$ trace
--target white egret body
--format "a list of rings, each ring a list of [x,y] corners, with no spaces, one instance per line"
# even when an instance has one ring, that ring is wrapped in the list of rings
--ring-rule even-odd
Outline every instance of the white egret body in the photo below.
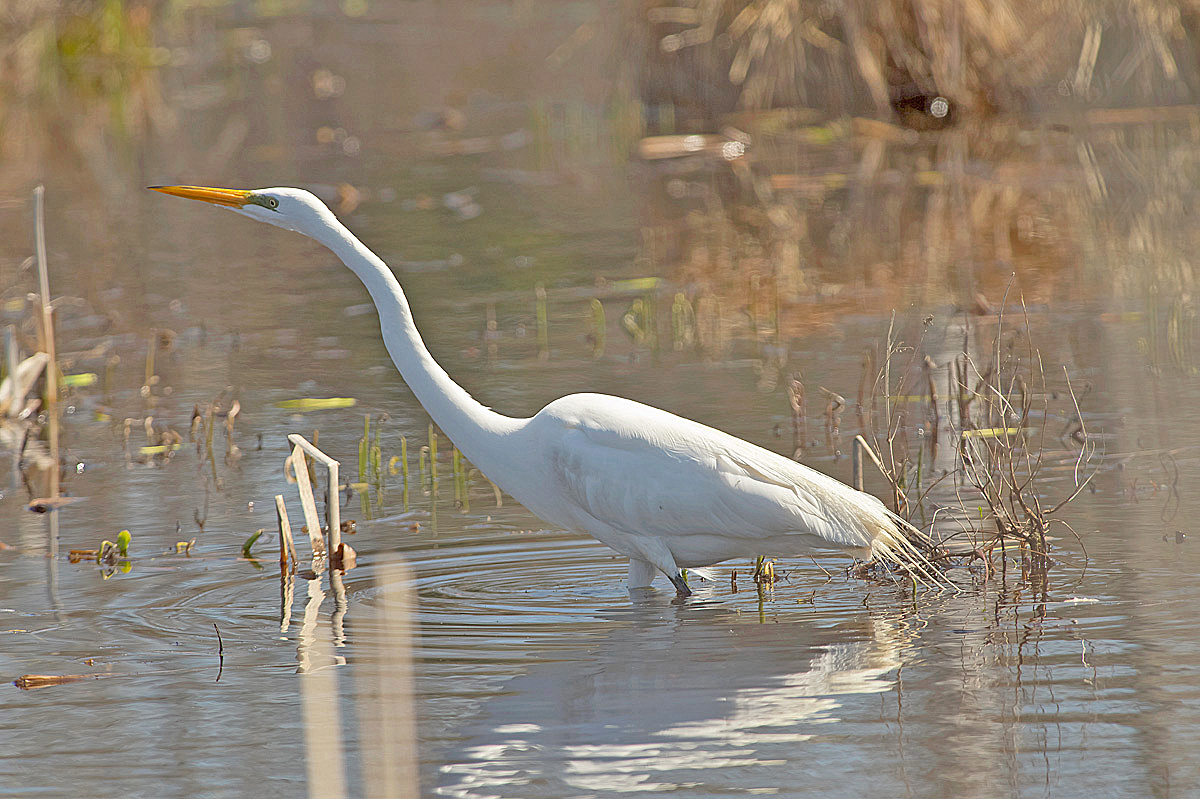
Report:
[[[738,556],[795,555],[829,545],[854,550],[923,571],[921,556],[902,534],[894,517],[879,500],[790,459],[704,425],[630,400],[601,394],[573,394],[553,401],[531,418],[511,418],[495,412],[476,401],[435,362],[418,333],[405,295],[388,266],[350,233],[321,201],[308,192],[290,187],[249,191],[180,186],[155,188],[163,193],[215,203],[262,221],[309,236],[332,250],[363,282],[377,308],[384,342],[399,372],[433,420],[466,457],[501,488],[546,522],[589,534],[630,559],[630,588],[649,586],[656,570],[666,574],[681,595],[690,594],[680,569],[706,566]]]

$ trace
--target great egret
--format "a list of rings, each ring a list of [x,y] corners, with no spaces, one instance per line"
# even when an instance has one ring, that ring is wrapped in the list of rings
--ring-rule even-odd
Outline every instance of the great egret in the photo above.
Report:
[[[531,418],[510,418],[478,403],[436,363],[421,339],[402,288],[386,264],[350,233],[321,201],[307,191],[291,188],[247,190],[165,185],[156,191],[224,206],[251,218],[309,236],[333,251],[364,284],[377,307],[384,343],[399,372],[433,420],[471,462],[529,510],[551,524],[588,533],[629,559],[629,588],[649,587],[656,570],[663,572],[682,597],[691,594],[681,569],[702,567],[739,556],[802,554],[824,544],[850,549],[898,564],[937,583],[920,551],[902,534],[897,518],[879,500],[790,459],[704,425],[628,399],[593,393],[572,394],[553,401]]]

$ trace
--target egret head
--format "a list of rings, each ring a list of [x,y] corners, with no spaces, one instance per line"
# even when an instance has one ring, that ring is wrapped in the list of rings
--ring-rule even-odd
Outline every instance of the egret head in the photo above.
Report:
[[[171,195],[203,201],[228,208],[248,217],[280,227],[315,237],[336,222],[331,211],[314,195],[302,189],[282,187],[251,190],[244,190],[190,186],[157,186],[150,189]]]

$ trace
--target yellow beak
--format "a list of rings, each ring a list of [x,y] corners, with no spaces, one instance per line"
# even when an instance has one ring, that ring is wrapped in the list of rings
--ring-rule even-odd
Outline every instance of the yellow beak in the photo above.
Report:
[[[227,207],[241,208],[249,202],[252,192],[247,190],[243,190],[189,186],[156,186],[149,189],[174,196],[203,201]]]

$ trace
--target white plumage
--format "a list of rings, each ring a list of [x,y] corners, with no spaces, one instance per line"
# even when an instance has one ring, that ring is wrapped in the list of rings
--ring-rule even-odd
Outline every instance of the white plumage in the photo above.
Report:
[[[400,285],[385,264],[356,239],[316,197],[300,189],[278,188],[251,191],[192,187],[157,187],[158,191],[226,206],[258,220],[303,233],[326,245],[363,281],[377,307],[384,342],[399,371],[428,413],[459,449],[495,483],[546,522],[589,534],[630,559],[630,587],[647,587],[656,571],[667,575],[681,595],[689,593],[680,569],[706,566],[735,557],[802,554],[816,547],[836,546],[898,563],[927,576],[923,558],[901,532],[896,519],[879,500],[792,460],[715,429],[627,399],[599,394],[574,394],[555,400],[530,419],[512,419],[485,408],[449,378],[424,347]]]

